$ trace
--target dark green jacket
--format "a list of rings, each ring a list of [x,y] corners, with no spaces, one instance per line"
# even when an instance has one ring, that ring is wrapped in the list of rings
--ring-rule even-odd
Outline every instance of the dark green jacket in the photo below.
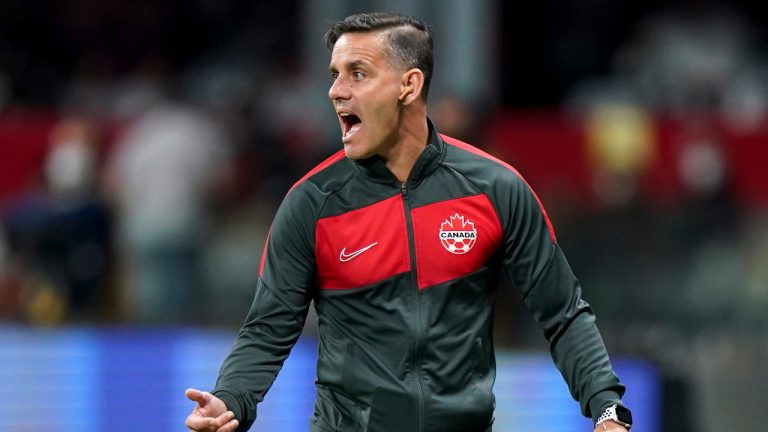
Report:
[[[278,211],[269,234],[253,304],[229,357],[224,362],[214,392],[242,420],[240,430],[247,430],[256,418],[256,410],[301,332],[312,300],[316,307],[320,335],[315,411],[310,422],[310,431],[470,432],[487,430],[493,421],[495,364],[492,331],[494,298],[500,275],[505,274],[516,287],[550,343],[552,356],[584,414],[596,418],[606,406],[619,402],[624,389],[613,371],[589,306],[581,297],[580,287],[558,245],[552,227],[535,194],[512,167],[467,144],[436,133],[430,123],[430,143],[419,158],[406,184],[400,184],[379,159],[352,162],[340,151],[314,169],[291,189]]]

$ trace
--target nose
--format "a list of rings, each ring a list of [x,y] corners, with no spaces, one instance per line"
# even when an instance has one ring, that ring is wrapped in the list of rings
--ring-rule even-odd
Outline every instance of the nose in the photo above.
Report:
[[[339,99],[349,99],[350,95],[348,86],[344,85],[342,80],[338,76],[333,82],[330,87],[328,93],[329,98],[333,101]]]

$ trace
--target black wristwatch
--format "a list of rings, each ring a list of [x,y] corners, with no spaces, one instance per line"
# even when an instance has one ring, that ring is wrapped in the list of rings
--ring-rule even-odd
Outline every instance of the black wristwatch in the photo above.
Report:
[[[596,426],[603,424],[603,429],[608,430],[604,423],[609,420],[617,423],[623,426],[628,430],[632,427],[632,418],[631,411],[625,407],[617,404],[610,406],[601,414],[596,423]]]

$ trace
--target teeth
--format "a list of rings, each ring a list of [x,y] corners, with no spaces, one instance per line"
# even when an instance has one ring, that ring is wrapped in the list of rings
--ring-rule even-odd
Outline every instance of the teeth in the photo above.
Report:
[[[350,115],[349,113],[340,113],[341,118],[342,117],[346,117]]]

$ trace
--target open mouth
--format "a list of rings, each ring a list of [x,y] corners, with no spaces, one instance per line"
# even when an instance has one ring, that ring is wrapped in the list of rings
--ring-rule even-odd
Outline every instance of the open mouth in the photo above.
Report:
[[[349,113],[342,113],[339,115],[342,122],[343,138],[348,137],[359,129],[361,125],[361,121],[359,117],[353,114]]]

